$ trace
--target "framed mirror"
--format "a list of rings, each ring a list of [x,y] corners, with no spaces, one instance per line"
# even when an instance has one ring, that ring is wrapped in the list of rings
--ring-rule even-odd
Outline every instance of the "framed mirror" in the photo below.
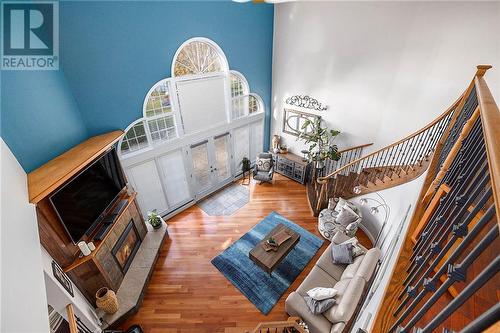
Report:
[[[290,109],[284,109],[283,120],[283,127],[282,131],[285,133],[296,136],[298,137],[300,133],[304,131],[307,132],[311,131],[310,125],[304,129],[301,128],[307,119],[312,121],[321,117],[317,115],[299,111]]]

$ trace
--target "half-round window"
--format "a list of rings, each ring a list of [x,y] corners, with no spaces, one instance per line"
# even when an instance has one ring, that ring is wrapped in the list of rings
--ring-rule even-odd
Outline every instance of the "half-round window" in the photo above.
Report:
[[[145,100],[144,109],[144,117],[151,117],[158,116],[164,114],[172,113],[172,110],[168,85],[168,80],[162,80],[155,85],[148,93]]]
[[[143,120],[140,119],[129,125],[125,132],[125,134],[121,141],[119,148],[120,154],[123,155],[142,149],[149,146],[148,140]]]
[[[217,44],[210,40],[205,38],[194,38],[183,43],[176,53],[172,65],[172,73],[174,77],[202,74],[213,72],[223,72],[228,71],[228,65],[227,60],[223,52]]]
[[[251,114],[261,112],[264,110],[263,102],[260,96],[256,94],[251,93],[249,96],[249,114]]]
[[[231,103],[232,103],[232,119],[237,119],[248,114],[248,100],[249,88],[248,84],[246,80],[241,73],[235,71],[231,71],[230,74]]]

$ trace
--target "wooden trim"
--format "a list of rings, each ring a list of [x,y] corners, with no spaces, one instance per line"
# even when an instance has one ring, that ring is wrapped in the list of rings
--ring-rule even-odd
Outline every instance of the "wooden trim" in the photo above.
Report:
[[[66,306],[67,316],[68,321],[69,325],[70,333],[79,333],[78,328],[76,320],[74,311],[73,304],[72,305],[71,303]]]
[[[451,150],[448,154],[444,162],[434,180],[429,187],[424,197],[424,201],[427,201],[429,197],[433,196],[436,188],[443,178],[450,167],[452,163],[456,157],[462,146],[462,142],[469,134],[474,124],[479,117],[480,111],[477,107],[470,119],[465,123],[463,128],[459,136],[453,146]]]
[[[500,190],[499,184],[500,180],[500,150],[494,148],[500,146],[500,114],[497,106],[483,78],[484,73],[491,66],[478,66],[478,70],[474,79],[469,86],[466,92],[461,97],[460,109],[455,113],[445,134],[443,134],[441,142],[437,147],[442,150],[442,144],[448,135],[451,127],[455,122],[457,116],[465,103],[466,98],[475,86],[479,101],[480,114],[486,143],[486,147],[495,202],[498,205],[499,204]],[[404,240],[398,254],[398,258],[392,270],[390,279],[384,290],[384,297],[376,313],[372,331],[381,333],[388,331],[396,319],[393,315],[394,311],[399,304],[397,295],[399,295],[404,288],[402,281],[405,275],[400,273],[406,271],[406,267],[412,253],[413,242],[410,236],[415,230],[426,209],[426,201],[431,197],[425,197],[425,194],[434,177],[432,173],[429,172],[417,200],[417,205],[414,212]],[[439,155],[437,148],[431,161],[431,165],[435,164]],[[497,211],[497,219],[500,225],[500,212]]]
[[[442,184],[437,191],[429,205],[425,211],[419,223],[413,232],[411,238],[414,243],[416,243],[419,235],[422,231],[437,207],[438,207],[441,198],[445,195],[450,191],[450,187],[445,184]]]
[[[331,173],[323,177],[319,177],[317,181],[320,183],[323,183],[327,181],[327,179],[332,178],[337,174],[346,169],[359,162],[372,156],[380,153],[385,150],[389,149],[414,137],[420,134],[433,126],[451,113],[463,99],[464,95],[462,95],[459,99],[452,104],[447,110],[438,117],[424,127],[417,131],[389,145],[375,151],[358,159]]]
[[[488,163],[490,175],[490,179],[492,186],[493,196],[496,207],[500,207],[500,124],[500,111],[483,77],[476,76],[475,83],[479,101],[481,119]],[[497,221],[500,227],[500,209],[496,209]]]
[[[500,332],[500,320],[498,321],[490,327],[483,332],[485,333],[496,333]]]
[[[36,204],[46,197],[76,174],[85,168],[90,163],[121,139],[125,132],[118,130],[93,137],[83,142],[36,169],[28,174],[28,182],[29,202]]]
[[[364,144],[347,148],[342,150],[338,151],[339,154],[347,152],[351,150],[353,150],[367,147],[373,145],[373,143],[368,143]]]
[[[488,70],[492,68],[492,65],[480,65],[476,66],[477,69],[476,73],[476,77],[482,77],[485,73]]]

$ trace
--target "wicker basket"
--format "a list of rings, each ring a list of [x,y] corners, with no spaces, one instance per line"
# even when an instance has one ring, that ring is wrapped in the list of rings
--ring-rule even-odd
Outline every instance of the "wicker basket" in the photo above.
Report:
[[[105,313],[109,314],[113,314],[118,311],[118,303],[117,298],[115,292],[105,287],[101,287],[96,293],[96,304],[98,308],[102,309]]]

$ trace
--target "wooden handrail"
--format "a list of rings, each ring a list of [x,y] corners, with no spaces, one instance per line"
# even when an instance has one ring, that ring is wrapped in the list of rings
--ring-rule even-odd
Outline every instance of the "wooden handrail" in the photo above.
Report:
[[[70,333],[78,333],[78,328],[74,310],[73,305],[71,303],[66,306],[67,316],[68,321],[69,325]]]
[[[344,153],[348,151],[358,149],[367,147],[373,145],[373,143],[366,143],[368,144],[364,144],[356,146],[351,147],[338,151],[339,154]]]
[[[256,328],[251,332],[254,333],[263,333],[272,332],[274,333],[274,331],[270,331],[268,330],[275,329],[294,328],[297,332],[302,333],[306,333],[306,331],[298,324],[299,318],[297,317],[289,317],[287,321],[262,322],[258,324]]]
[[[483,77],[477,75],[475,78],[476,91],[478,96],[480,109],[480,114],[483,131],[486,150],[493,193],[493,197],[497,207],[500,207],[500,111]],[[496,209],[497,221],[500,228],[500,209]]]
[[[412,218],[407,229],[403,243],[399,250],[396,262],[392,268],[390,275],[389,283],[385,286],[384,290],[382,302],[379,306],[371,330],[376,333],[380,333],[387,332],[396,318],[392,314],[399,304],[397,300],[400,293],[405,287],[402,282],[405,275],[401,273],[407,270],[407,264],[410,260],[414,243],[411,237],[418,228],[422,228],[419,223],[425,213],[430,197],[427,195],[427,201],[425,195],[428,191],[436,174],[429,172],[424,180],[424,184],[421,189]],[[475,88],[478,99],[479,111],[485,144],[489,168],[490,179],[493,192],[493,197],[496,207],[500,207],[500,112],[486,83],[483,77],[485,73],[492,66],[486,65],[479,65],[475,75],[465,93],[461,97],[465,97],[458,107],[458,111],[462,108],[469,93]],[[430,165],[435,164],[438,159],[438,154],[435,153]],[[497,221],[500,227],[500,210],[496,209]],[[457,114],[455,114],[449,124],[453,126]],[[446,138],[446,134],[442,136]]]
[[[411,139],[416,136],[424,132],[436,124],[450,114],[458,105],[461,101],[465,94],[462,94],[447,110],[438,117],[424,127],[417,131],[396,142],[377,150],[354,161],[336,170],[328,175],[318,178],[318,183],[323,183],[327,181],[327,179],[332,178],[337,174],[363,160],[380,153],[385,150],[389,149]]]

